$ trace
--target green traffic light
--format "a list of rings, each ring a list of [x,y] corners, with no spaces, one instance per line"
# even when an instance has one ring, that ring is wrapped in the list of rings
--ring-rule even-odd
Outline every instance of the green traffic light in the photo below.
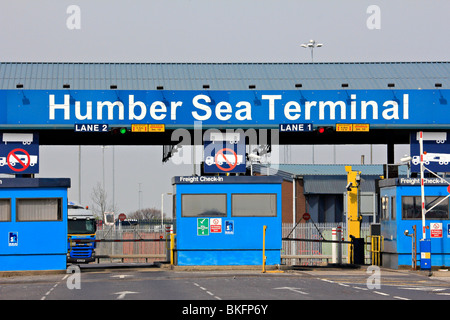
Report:
[[[120,132],[121,134],[125,134],[127,131],[127,129],[125,128],[120,128]]]

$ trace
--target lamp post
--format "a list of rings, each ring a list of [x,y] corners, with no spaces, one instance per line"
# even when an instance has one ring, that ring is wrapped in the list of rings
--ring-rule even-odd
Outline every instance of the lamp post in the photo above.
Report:
[[[316,43],[316,41],[315,40],[311,40],[307,43],[303,43],[302,42],[301,47],[306,48],[310,48],[311,52],[311,62],[314,62],[313,57],[313,52],[314,48],[318,47],[322,47],[324,45],[320,43]]]
[[[163,229],[164,213],[163,215],[164,205],[164,195],[172,195],[172,193],[162,193],[161,196],[161,230]]]

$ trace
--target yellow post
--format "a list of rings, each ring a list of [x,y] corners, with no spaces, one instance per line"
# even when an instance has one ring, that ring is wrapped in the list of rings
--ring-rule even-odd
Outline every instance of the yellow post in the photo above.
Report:
[[[170,265],[173,265],[174,263],[174,239],[176,234],[172,233],[170,235],[171,242],[170,245]]]
[[[266,272],[265,267],[266,260],[265,251],[265,239],[267,226],[265,224],[263,227],[263,241],[262,258],[262,273],[264,273]]]
[[[359,213],[359,191],[360,177],[361,171],[352,171],[352,166],[344,166],[347,173],[347,216],[348,236],[347,240],[351,242],[351,236],[356,238],[360,238],[361,222],[362,218]],[[348,252],[348,261],[350,262],[351,257],[350,256],[351,248],[350,250],[351,245],[349,243]]]

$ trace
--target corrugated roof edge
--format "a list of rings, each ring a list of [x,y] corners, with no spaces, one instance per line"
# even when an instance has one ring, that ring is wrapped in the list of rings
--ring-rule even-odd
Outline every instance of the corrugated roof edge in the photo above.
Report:
[[[254,172],[265,175],[275,175],[280,176],[287,181],[292,181],[293,176],[346,176],[345,167],[346,165],[352,166],[352,170],[361,171],[362,175],[377,178],[384,174],[384,164],[369,164],[365,165],[357,164],[285,164],[273,165],[269,167],[261,164],[252,164],[253,173]],[[406,166],[399,166],[399,174],[402,176],[406,174]]]
[[[325,65],[329,64],[333,65],[344,64],[414,64],[427,64],[446,63],[450,63],[450,61],[383,61],[361,62],[51,62],[39,61],[31,62],[9,61],[2,61],[0,64],[81,64],[90,65],[94,64],[103,65],[132,65],[136,64],[145,65]]]

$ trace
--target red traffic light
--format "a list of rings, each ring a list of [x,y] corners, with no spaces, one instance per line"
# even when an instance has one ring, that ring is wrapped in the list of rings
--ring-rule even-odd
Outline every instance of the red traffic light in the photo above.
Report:
[[[334,131],[334,128],[331,126],[327,126],[323,127],[318,127],[317,131],[319,134],[330,133]]]

